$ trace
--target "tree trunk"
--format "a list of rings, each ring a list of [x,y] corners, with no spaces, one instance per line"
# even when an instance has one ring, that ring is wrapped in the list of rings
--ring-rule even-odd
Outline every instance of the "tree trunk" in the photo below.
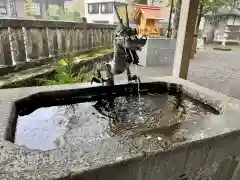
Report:
[[[212,44],[214,40],[214,34],[216,27],[215,23],[212,23],[211,26],[211,28],[207,35],[207,43],[208,43]]]
[[[168,25],[167,36],[169,39],[171,37],[172,27],[172,17],[174,2],[174,0],[172,0],[171,3],[170,13]]]
[[[197,19],[197,23],[195,29],[195,34],[198,34],[199,30],[200,23],[202,18],[203,4],[204,3],[201,3],[199,9],[199,11]]]
[[[177,33],[179,24],[181,9],[182,0],[177,0],[175,11],[174,23],[173,28],[172,34],[172,38],[177,38]]]
[[[199,9],[198,11],[198,15],[196,20],[197,22],[195,27],[195,31],[194,34],[197,35],[198,35],[199,29],[200,24],[202,16],[203,4],[204,3],[200,3]],[[194,38],[192,46],[192,52],[193,50],[192,55],[192,59],[194,56],[194,55],[197,51],[197,38],[199,37],[195,36],[192,38]]]
[[[218,24],[218,19],[217,12],[213,12],[212,14],[211,27],[211,28],[207,35],[207,43],[213,43],[214,39],[214,36],[215,30]]]

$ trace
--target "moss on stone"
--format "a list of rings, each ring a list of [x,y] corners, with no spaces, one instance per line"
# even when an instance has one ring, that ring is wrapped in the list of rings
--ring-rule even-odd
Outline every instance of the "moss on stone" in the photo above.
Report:
[[[107,47],[93,48],[87,51],[73,55],[76,57],[74,57],[75,61],[79,62],[79,61],[83,60],[87,60],[95,58],[103,55],[108,54],[112,52],[113,52],[113,50],[112,46],[105,46]],[[64,58],[62,58],[58,60],[60,62],[64,60]]]
[[[78,59],[86,59],[84,60],[93,58],[106,54],[111,53],[113,50],[113,48],[111,47],[101,47],[97,49],[95,48],[85,52],[76,57]]]
[[[90,69],[86,72],[80,72],[79,71],[78,76],[75,76],[75,72],[71,72],[74,74],[74,77],[69,78],[65,80],[61,78],[56,80],[56,76],[57,68],[56,64],[63,66],[69,66],[66,61],[66,55],[60,59],[56,62],[48,65],[49,67],[50,68],[42,67],[38,67],[39,69],[43,68],[44,70],[45,71],[40,71],[34,70],[35,73],[29,70],[27,70],[27,71],[31,72],[26,74],[25,71],[21,73],[17,73],[17,78],[15,78],[16,74],[16,73],[9,74],[5,76],[0,79],[0,89],[9,88],[25,87],[46,85],[55,84],[73,83],[80,82],[89,81],[91,73],[92,75],[93,73],[91,69]],[[96,59],[96,58],[113,52],[113,49],[110,45],[109,47],[105,47],[95,48],[92,49],[78,54],[74,54],[72,57],[74,58],[74,64],[76,65],[82,61],[83,60],[87,60],[91,61],[91,59]],[[40,73],[38,74],[40,75],[35,76],[36,72]],[[65,75],[64,78],[66,78]],[[58,71],[59,72],[62,70]]]

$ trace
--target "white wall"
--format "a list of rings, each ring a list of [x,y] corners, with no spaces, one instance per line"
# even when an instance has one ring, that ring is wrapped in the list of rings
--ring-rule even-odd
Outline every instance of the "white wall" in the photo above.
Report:
[[[127,3],[127,0],[86,0],[85,3],[85,16],[87,19],[87,21],[91,23],[95,21],[109,21],[110,24],[115,24],[113,23],[118,22],[116,14],[114,9],[113,8],[113,13],[105,14],[101,14],[100,8],[101,8],[99,5],[99,14],[89,14],[88,11],[88,3],[96,3],[113,2],[126,3]]]
[[[240,27],[240,17],[236,17],[235,20],[234,25],[239,25]]]
[[[240,25],[240,17],[235,17],[235,19],[234,21],[234,17],[228,17],[227,25],[236,25],[236,26]]]

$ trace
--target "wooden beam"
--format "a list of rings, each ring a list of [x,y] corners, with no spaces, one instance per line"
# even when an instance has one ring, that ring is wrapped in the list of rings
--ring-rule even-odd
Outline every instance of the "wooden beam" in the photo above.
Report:
[[[188,70],[189,66],[189,63],[191,55],[192,46],[194,33],[198,11],[199,0],[183,0],[182,3],[178,30],[176,48],[174,60],[173,70],[172,75],[179,78],[187,79]]]

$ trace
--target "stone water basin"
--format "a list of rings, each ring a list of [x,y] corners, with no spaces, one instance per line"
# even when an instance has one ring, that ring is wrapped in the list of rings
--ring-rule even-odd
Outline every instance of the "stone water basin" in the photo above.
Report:
[[[140,84],[140,91],[137,84],[121,84],[111,87],[107,87],[84,85],[68,85],[18,89],[7,91],[3,89],[0,95],[1,112],[4,116],[0,122],[0,149],[1,158],[0,179],[78,179],[95,180],[100,179],[109,180],[113,179],[121,180],[127,177],[132,180],[147,179],[152,180],[157,179],[164,180],[169,179],[173,180],[184,179],[199,179],[204,180],[216,174],[218,167],[225,158],[231,156],[237,156],[240,149],[237,145],[240,127],[239,116],[239,101],[189,82],[171,77],[165,77],[161,79],[151,79]],[[7,95],[8,99],[3,98],[1,95]]]
[[[181,141],[185,138],[175,134],[182,122],[191,120],[195,122],[207,116],[214,114],[220,114],[217,110],[208,105],[196,100],[181,92],[181,86],[174,86],[169,92],[162,84],[154,83],[146,83],[140,85],[139,93],[137,84],[126,85],[112,90],[106,94],[93,97],[91,93],[82,95],[77,93],[72,98],[77,98],[71,105],[69,100],[62,95],[62,102],[58,105],[51,106],[51,100],[47,97],[38,97],[35,101],[33,96],[27,103],[36,104],[35,109],[28,109],[24,103],[19,103],[19,112],[16,131],[15,144],[26,147],[30,149],[51,150],[68,146],[73,147],[79,145],[87,146],[82,143],[97,142],[112,137],[117,141],[131,141],[130,143],[140,147],[143,145],[149,145],[149,143],[155,143],[159,146],[165,147],[176,141]],[[46,100],[46,107],[41,107],[37,102]],[[89,96],[89,98],[82,102],[84,96]],[[117,93],[114,91],[120,91]]]

